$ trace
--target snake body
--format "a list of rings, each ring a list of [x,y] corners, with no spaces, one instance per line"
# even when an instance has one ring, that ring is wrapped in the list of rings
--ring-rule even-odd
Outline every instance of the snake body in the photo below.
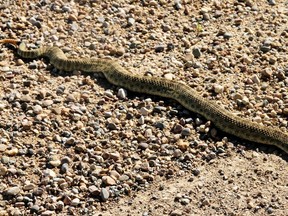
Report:
[[[21,43],[18,48],[17,51],[20,56],[24,58],[35,58],[43,56],[49,58],[51,64],[58,69],[66,71],[80,70],[84,72],[89,72],[93,73],[98,72],[102,73],[109,82],[113,84],[135,92],[160,96],[173,99],[177,101],[186,108],[191,111],[199,114],[203,116],[208,120],[212,121],[216,127],[225,132],[246,140],[263,144],[274,145],[288,153],[288,135],[277,128],[269,127],[244,119],[232,114],[214,102],[202,97],[192,88],[182,83],[165,79],[166,78],[149,77],[138,75],[134,75],[114,61],[106,59],[99,59],[95,60],[91,59],[77,58],[73,59],[67,58],[63,51],[57,47],[51,47],[45,46],[31,50],[27,50],[25,43]]]

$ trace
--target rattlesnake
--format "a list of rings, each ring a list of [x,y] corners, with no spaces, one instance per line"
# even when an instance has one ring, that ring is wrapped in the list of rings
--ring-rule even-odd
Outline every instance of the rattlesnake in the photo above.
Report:
[[[179,82],[168,80],[164,78],[151,77],[132,74],[113,60],[103,59],[96,59],[98,60],[80,58],[76,59],[68,59],[62,50],[57,47],[51,47],[45,46],[32,50],[27,50],[25,43],[21,43],[18,48],[17,51],[20,56],[24,58],[36,58],[42,56],[49,58],[51,64],[58,69],[66,71],[80,70],[84,72],[89,72],[93,73],[97,72],[101,72],[109,82],[113,84],[135,92],[148,94],[171,98],[177,101],[186,108],[191,111],[199,114],[203,116],[208,120],[212,121],[216,127],[225,132],[243,139],[263,144],[274,145],[288,153],[288,134],[287,134],[276,128],[268,127],[239,117],[232,114],[214,102],[202,97],[193,89],[187,85]],[[18,42],[17,40],[9,39],[0,40],[0,43],[11,43],[17,46]]]

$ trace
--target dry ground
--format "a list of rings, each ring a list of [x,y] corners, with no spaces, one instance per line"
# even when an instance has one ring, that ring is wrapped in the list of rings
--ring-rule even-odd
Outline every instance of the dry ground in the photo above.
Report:
[[[171,215],[288,215],[288,154],[272,146],[265,146],[244,141],[223,133],[202,117],[186,110],[176,102],[163,98],[129,92],[124,97],[118,87],[110,85],[106,80],[76,71],[72,74],[55,70],[46,59],[22,60],[8,46],[1,46],[0,67],[1,88],[0,117],[1,140],[0,147],[0,215]],[[201,95],[215,101],[233,113],[262,124],[280,128],[287,133],[288,98],[287,88],[288,84],[288,0],[266,1],[254,1],[245,0],[203,1],[192,0],[174,1],[155,0],[84,1],[8,1],[0,0],[0,39],[9,38],[25,40],[32,49],[40,45],[55,45],[63,49],[69,57],[107,57],[115,59],[134,73],[156,76],[185,82],[196,89]]]

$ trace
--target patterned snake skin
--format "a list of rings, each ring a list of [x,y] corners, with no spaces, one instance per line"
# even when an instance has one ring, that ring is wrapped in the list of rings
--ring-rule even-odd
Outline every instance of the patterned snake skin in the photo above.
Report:
[[[25,43],[21,43],[18,48],[17,51],[20,56],[24,58],[36,58],[42,56],[48,57],[50,59],[50,63],[60,70],[68,71],[79,70],[86,72],[94,73],[99,72],[103,74],[109,82],[113,84],[135,92],[156,95],[176,100],[187,109],[193,112],[198,113],[203,116],[208,120],[212,121],[216,127],[225,132],[246,140],[263,144],[274,145],[288,153],[288,134],[276,128],[269,127],[238,117],[227,111],[212,101],[206,99],[199,95],[195,90],[188,86],[178,82],[155,77],[148,77],[140,75],[134,75],[113,60],[99,59],[95,60],[89,59],[68,59],[61,49],[57,47],[49,47],[45,46],[32,50],[27,50]],[[9,43],[16,44],[16,40],[7,39],[0,41],[0,43]]]

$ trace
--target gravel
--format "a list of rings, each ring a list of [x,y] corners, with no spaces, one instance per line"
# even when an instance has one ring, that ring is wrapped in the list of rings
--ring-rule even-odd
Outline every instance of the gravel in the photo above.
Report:
[[[0,198],[0,215],[27,215],[32,213],[41,215],[70,214],[89,214],[98,209],[109,210],[109,203],[114,203],[132,193],[146,190],[161,179],[167,181],[186,174],[196,178],[202,178],[204,174],[197,167],[204,163],[211,164],[220,159],[234,160],[231,152],[248,157],[245,152],[254,151],[282,155],[281,151],[272,147],[253,145],[217,131],[211,122],[179,105],[176,101],[143,94],[137,94],[111,84],[101,77],[77,71],[70,73],[58,71],[44,59],[23,60],[6,47],[1,45],[0,60],[1,81],[0,124],[0,189],[5,192]],[[0,38],[14,38],[25,40],[32,49],[40,45],[55,45],[63,49],[67,56],[115,59],[134,74],[141,74],[185,82],[205,97],[215,101],[228,110],[258,123],[282,128],[287,133],[288,93],[287,60],[287,12],[284,1],[270,1],[259,3],[248,1],[223,2],[215,1],[209,3],[197,1],[133,1],[120,0],[98,3],[94,1],[59,1],[18,1],[14,3],[1,4]],[[247,195],[252,201],[245,201],[248,207],[238,214],[260,212],[270,214],[281,215],[287,195],[284,190],[279,199],[272,200],[269,205],[257,203],[252,195]],[[180,194],[176,204],[179,208],[192,205],[205,207],[213,204],[211,199],[200,197],[197,205],[189,194]],[[170,215],[182,215],[185,210],[170,210]],[[273,177],[282,179],[283,172],[276,170]],[[223,175],[224,186],[233,178]],[[281,181],[277,187],[287,186],[287,182]],[[265,173],[260,173],[258,181],[262,178]],[[260,158],[256,153],[252,158]],[[285,160],[280,155],[277,160]],[[205,190],[200,185],[198,190]],[[258,167],[253,170],[257,173]],[[207,195],[209,191],[202,192]]]

